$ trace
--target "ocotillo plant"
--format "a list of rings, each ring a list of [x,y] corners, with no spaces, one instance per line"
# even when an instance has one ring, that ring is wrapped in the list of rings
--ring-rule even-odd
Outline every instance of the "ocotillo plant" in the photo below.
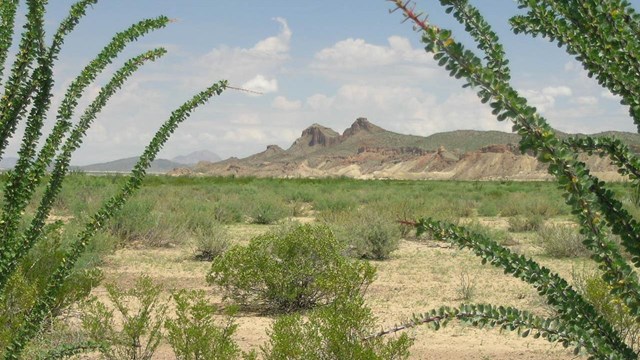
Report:
[[[46,44],[44,26],[46,0],[27,0],[25,23],[10,72],[2,86],[4,93],[0,99],[0,159],[20,122],[26,123],[16,167],[8,173],[0,224],[0,299],[6,295],[8,281],[14,274],[19,263],[38,241],[42,240],[44,226],[68,170],[72,153],[79,147],[88,128],[110,98],[134,72],[147,62],[156,60],[167,52],[164,48],[157,48],[133,57],[115,72],[90,105],[84,110],[77,123],[71,122],[80,98],[87,88],[123,50],[127,45],[148,33],[166,26],[171,20],[164,16],[141,21],[118,33],[80,73],[68,88],[58,109],[53,130],[46,136],[42,134],[44,121],[50,107],[54,80],[52,69],[66,36],[73,30],[85,13],[98,0],[81,0],[71,6],[68,15],[60,24],[50,44]],[[34,337],[52,306],[76,261],[83,252],[91,238],[141,185],[145,172],[171,134],[195,109],[223,91],[228,86],[225,80],[215,83],[172,112],[169,118],[160,128],[143,152],[124,187],[104,204],[79,233],[56,268],[52,269],[48,285],[39,292],[34,306],[27,312],[20,328],[14,332],[6,348],[0,352],[7,359],[17,359],[28,342]],[[13,39],[16,13],[20,4],[18,0],[0,1],[0,77],[2,77]],[[25,219],[24,210],[29,202],[40,202],[35,214],[24,230],[20,225]],[[59,349],[58,354],[68,354],[93,348],[100,344],[83,343]],[[44,185],[44,194],[36,199],[36,189]],[[45,176],[48,168],[53,168],[49,177]]]
[[[481,55],[467,49],[452,37],[452,32],[429,23],[424,15],[415,11],[415,5],[405,0],[389,0],[421,34],[428,53],[455,78],[467,80],[463,86],[475,88],[482,103],[488,103],[499,121],[511,120],[515,132],[521,135],[520,150],[533,152],[555,178],[579,223],[592,259],[596,262],[611,293],[626,305],[631,313],[640,321],[640,284],[634,268],[640,267],[640,225],[624,208],[604,182],[591,174],[585,164],[577,159],[580,152],[594,153],[609,157],[612,163],[637,186],[640,173],[640,163],[624,144],[616,139],[572,138],[560,140],[544,118],[510,85],[510,69],[498,37],[477,9],[464,0],[440,0],[441,4],[462,24],[474,40]],[[481,259],[534,286],[554,309],[554,316],[542,318],[517,309],[486,305],[463,305],[458,308],[444,308],[416,316],[414,320],[393,330],[424,323],[432,323],[437,327],[451,319],[458,319],[479,326],[498,326],[504,329],[516,330],[524,336],[531,334],[574,347],[577,355],[582,348],[594,359],[637,359],[638,355],[597,311],[562,278],[524,256],[515,254],[491,239],[470,232],[463,228],[429,219],[421,219],[414,223],[418,232],[431,232],[435,238],[472,250]],[[514,31],[543,36],[565,47],[600,84],[621,97],[636,125],[640,126],[640,17],[626,0],[548,0],[518,0],[519,7],[527,10],[526,15],[513,17],[510,21]],[[625,261],[618,246],[606,235],[610,232],[620,236],[624,248],[631,256],[632,265]]]

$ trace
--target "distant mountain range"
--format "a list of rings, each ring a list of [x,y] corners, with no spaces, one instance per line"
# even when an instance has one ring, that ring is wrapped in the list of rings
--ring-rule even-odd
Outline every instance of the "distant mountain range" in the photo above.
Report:
[[[201,161],[205,161],[211,163],[222,160],[219,155],[207,150],[196,151],[186,155],[178,156],[170,160],[164,159],[157,159],[153,161],[148,171],[152,173],[166,173],[176,168],[194,165]],[[82,166],[72,166],[71,168],[74,170],[90,172],[127,172],[131,171],[140,157],[129,157],[131,158],[120,159],[108,162],[93,164]],[[0,169],[11,169],[16,165],[17,158],[13,157],[8,157],[0,160]]]
[[[170,160],[164,159],[155,159],[148,170],[151,173],[166,173],[175,169],[194,165],[202,161],[209,163],[213,163],[221,160],[220,156],[208,150],[203,150],[190,153],[186,155],[178,156]],[[91,172],[127,172],[131,171],[140,157],[132,157],[130,158],[120,159],[108,162],[75,167],[76,170]]]
[[[202,161],[210,162],[214,163],[222,160],[220,156],[208,150],[199,150],[201,151],[196,151],[186,155],[174,157],[171,161],[177,163],[181,164],[194,165]]]
[[[370,122],[365,118],[359,118],[341,134],[320,124],[314,124],[303,130],[299,138],[286,150],[276,145],[268,145],[264,151],[241,159],[233,157],[223,161],[214,153],[206,150],[198,151],[171,159],[156,159],[148,172],[176,175],[254,176],[263,177],[328,177],[343,176],[365,179],[450,179],[473,180],[507,179],[520,180],[537,180],[550,178],[545,166],[529,154],[521,154],[518,148],[519,135],[496,131],[461,130],[434,134],[427,137],[401,134],[386,130]],[[72,169],[89,172],[129,172],[137,161],[137,156],[104,163],[73,167]],[[605,180],[620,180],[621,176],[606,158],[582,156],[593,174]],[[610,131],[591,135],[615,137],[623,141],[636,153],[640,153],[640,134]],[[9,168],[15,165],[16,158],[5,158],[0,163],[0,168]],[[558,133],[559,137],[564,138],[570,134]]]
[[[462,179],[471,180],[506,179],[529,180],[550,178],[544,165],[539,163],[532,155],[522,154],[518,149],[519,135],[495,131],[462,130],[440,133],[426,137],[400,134],[388,131],[370,122],[365,118],[359,118],[341,134],[320,124],[314,124],[302,131],[301,136],[286,150],[276,145],[269,145],[264,151],[242,159],[233,158],[213,163],[201,162],[193,166],[171,170],[171,175],[196,175],[200,174],[226,176],[295,177],[319,177],[342,176],[367,179],[385,178],[406,179]],[[621,179],[607,159],[585,156],[583,160],[588,163],[592,172],[604,179]],[[620,132],[605,132],[592,136],[613,136],[622,140],[636,152],[640,152],[640,134]],[[570,134],[558,133],[559,138]]]

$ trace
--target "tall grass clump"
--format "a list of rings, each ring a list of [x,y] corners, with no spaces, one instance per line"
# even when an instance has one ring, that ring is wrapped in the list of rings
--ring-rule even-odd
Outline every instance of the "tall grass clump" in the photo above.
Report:
[[[572,257],[586,256],[590,253],[583,243],[585,238],[575,226],[563,224],[547,224],[538,229],[537,234],[540,245],[546,255],[557,258]]]
[[[619,139],[605,137],[595,138],[589,136],[560,139],[544,117],[512,86],[509,62],[497,35],[477,9],[465,0],[440,0],[446,11],[465,27],[477,50],[469,50],[452,36],[452,31],[429,23],[426,16],[416,11],[414,5],[404,0],[389,0],[421,34],[426,51],[453,77],[464,80],[464,87],[474,88],[482,103],[488,103],[499,121],[510,121],[514,132],[521,136],[520,149],[532,153],[547,167],[563,194],[563,198],[578,224],[583,243],[601,272],[599,277],[607,294],[627,307],[635,322],[640,321],[640,282],[636,271],[640,264],[640,225],[606,183],[593,175],[577,155],[584,153],[606,156],[636,187],[640,179],[640,161]],[[607,314],[563,278],[529,258],[512,252],[491,238],[448,223],[426,218],[415,222],[418,233],[427,232],[437,239],[471,250],[482,260],[532,285],[546,300],[553,312],[548,318],[515,308],[482,304],[464,304],[458,307],[443,307],[415,316],[413,320],[389,330],[378,332],[379,336],[420,324],[430,324],[437,328],[451,320],[457,320],[481,327],[489,326],[518,332],[522,336],[532,335],[573,348],[576,355],[583,352],[593,359],[637,359],[639,354],[624,332],[617,328]],[[555,42],[582,63],[589,76],[596,78],[599,84],[621,98],[635,124],[640,128],[640,36],[640,16],[628,1],[541,1],[517,0],[522,13],[509,20],[514,32],[541,36]],[[535,204],[530,212],[543,216],[553,216],[552,208],[544,204]],[[621,246],[609,237],[611,233],[620,237]],[[628,262],[619,248],[623,248],[632,256]]]
[[[97,0],[80,0],[71,5],[67,15],[52,34],[45,34],[46,0],[29,0],[19,13],[20,0],[0,1],[0,74],[2,95],[0,99],[0,158],[4,155],[10,140],[17,134],[17,129],[23,129],[16,167],[8,173],[4,186],[0,227],[0,304],[4,304],[11,292],[22,293],[13,282],[28,254],[46,239],[47,221],[55,204],[64,204],[55,200],[60,196],[72,154],[80,146],[89,127],[108,101],[140,67],[165,55],[166,49],[160,48],[145,51],[130,59],[114,71],[89,105],[78,113],[79,100],[91,85],[129,44],[155,30],[165,27],[171,21],[165,16],[143,20],[121,31],[85,66],[68,86],[57,110],[51,109],[54,84],[54,66],[66,38]],[[72,240],[50,265],[41,286],[33,291],[33,302],[25,312],[21,321],[1,344],[0,353],[7,359],[19,359],[25,348],[40,331],[45,321],[59,302],[66,286],[75,286],[70,279],[76,264],[86,250],[91,238],[104,226],[142,184],[145,172],[171,134],[195,109],[223,91],[227,86],[227,81],[219,81],[196,95],[174,111],[160,128],[141,155],[131,174],[120,186],[120,190],[101,204],[93,215],[84,219],[85,225],[71,236]],[[55,354],[63,353],[68,356],[97,347],[96,343],[84,342],[77,344],[68,344]],[[55,114],[53,129],[45,134],[45,120],[50,113]],[[24,23],[22,34],[16,36],[17,44],[13,43],[16,23]],[[0,309],[0,318],[12,319],[7,312],[12,310],[3,305]],[[25,16],[24,20],[15,21],[18,14]],[[74,124],[72,120],[76,114],[78,119]]]
[[[364,209],[362,210],[345,213],[343,217],[330,224],[338,240],[345,245],[347,254],[353,257],[357,258],[373,260],[384,260],[389,258],[392,252],[399,248],[400,230],[397,223],[387,217],[381,215],[373,209]]]

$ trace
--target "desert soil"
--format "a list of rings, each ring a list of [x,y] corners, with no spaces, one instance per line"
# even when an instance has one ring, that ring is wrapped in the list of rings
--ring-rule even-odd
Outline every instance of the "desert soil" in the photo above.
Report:
[[[374,263],[378,270],[376,279],[367,291],[367,300],[382,327],[390,327],[415,313],[425,312],[443,305],[458,305],[463,302],[460,298],[461,277],[464,276],[475,284],[475,292],[469,302],[498,304],[512,306],[544,315],[548,313],[544,300],[528,285],[489,266],[484,266],[469,252],[433,242],[416,242],[403,240],[398,250],[393,253],[392,259]],[[521,338],[513,333],[478,329],[453,323],[437,332],[426,326],[410,329],[409,333],[415,340],[410,359],[576,359],[571,351],[541,339]],[[167,298],[170,289],[204,289],[214,302],[224,307],[221,291],[206,284],[205,277],[210,263],[194,261],[188,247],[157,249],[123,249],[108,257],[103,267],[106,276],[105,283],[114,283],[129,288],[143,273],[165,286]],[[244,350],[256,349],[267,340],[266,332],[274,318],[253,313],[240,313],[237,319],[239,327],[236,334],[236,340]],[[236,225],[229,228],[236,242],[242,243],[267,230],[270,226]],[[579,261],[557,260],[538,258],[544,265],[569,278],[573,266],[582,266]],[[513,250],[535,253],[536,249],[527,242],[526,234],[514,239]],[[156,359],[173,359],[174,355],[168,344],[163,343],[156,353]],[[106,291],[101,285],[93,292],[101,299],[106,299]],[[503,226],[505,222],[499,219],[487,219],[496,226]]]

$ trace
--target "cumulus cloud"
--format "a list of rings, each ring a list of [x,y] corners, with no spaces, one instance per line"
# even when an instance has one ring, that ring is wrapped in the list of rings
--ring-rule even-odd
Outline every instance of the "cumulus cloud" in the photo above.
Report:
[[[289,52],[289,46],[292,34],[292,33],[287,23],[287,21],[283,18],[278,17],[273,19],[274,20],[281,24],[282,28],[281,32],[276,36],[269,37],[265,39],[258,42],[252,49],[255,52],[278,56],[285,55]]]
[[[414,49],[407,38],[396,36],[388,37],[388,46],[384,46],[371,44],[362,39],[349,38],[338,42],[331,47],[323,49],[316,53],[314,60],[311,65],[312,68],[323,69],[360,69],[363,67],[369,67],[386,66],[403,62],[410,63],[428,63],[428,58],[422,49]]]
[[[526,98],[530,104],[536,107],[539,111],[544,112],[551,109],[555,106],[557,97],[567,97],[573,95],[572,89],[566,86],[549,86],[551,87],[546,87],[541,90],[528,89],[520,90],[520,94]]]
[[[555,97],[562,96],[571,96],[572,94],[572,89],[566,86],[557,86],[555,87],[546,87],[542,89],[542,94]]]
[[[328,95],[320,94],[314,94],[306,99],[306,105],[310,107],[313,110],[318,110],[325,109],[329,108],[332,104],[333,102],[333,98],[326,96]]]
[[[598,99],[596,97],[592,96],[578,96],[580,97],[572,98],[571,102],[575,104],[584,105],[595,105],[598,103]]]
[[[255,141],[263,141],[267,137],[265,133],[262,129],[258,128],[241,128],[239,129],[229,130],[223,135],[223,139],[233,142],[245,143]]]
[[[275,92],[278,90],[278,83],[276,79],[268,79],[264,76],[259,74],[253,78],[243,84],[242,83],[242,88],[253,91],[265,94]],[[246,93],[251,95],[251,93]]]
[[[436,69],[437,65],[421,48],[414,48],[408,38],[397,36],[392,36],[387,39],[387,44],[383,45],[373,44],[359,38],[350,38],[339,41],[333,45],[316,52],[313,61],[309,64],[310,69],[323,76],[343,83],[348,82],[364,81],[377,84],[387,84],[392,83],[399,84],[416,83],[432,78],[436,75],[447,76]]]
[[[296,110],[301,108],[302,106],[302,102],[298,100],[294,101],[290,100],[283,96],[277,96],[273,101],[271,106],[276,109],[288,111],[291,110]]]
[[[194,85],[203,86],[211,79],[222,78],[229,79],[233,85],[248,81],[259,75],[270,76],[278,72],[281,67],[290,57],[290,44],[292,32],[284,18],[277,18],[273,20],[280,24],[280,32],[276,35],[267,37],[257,42],[250,48],[232,47],[221,45],[204,54],[194,58],[188,66],[181,66],[178,71],[189,72],[187,76],[181,75],[182,78],[187,80],[190,87]]]
[[[476,129],[509,131],[509,124],[499,123],[486,105],[481,104],[475,93],[469,90],[460,90],[444,98],[440,98],[427,89],[416,86],[388,85],[375,86],[349,83],[339,87],[334,95],[316,94],[306,99],[306,107],[314,111],[307,121],[320,123],[339,131],[347,126],[359,116],[367,117],[372,122],[392,131],[417,135],[429,135],[435,132],[459,129]]]

